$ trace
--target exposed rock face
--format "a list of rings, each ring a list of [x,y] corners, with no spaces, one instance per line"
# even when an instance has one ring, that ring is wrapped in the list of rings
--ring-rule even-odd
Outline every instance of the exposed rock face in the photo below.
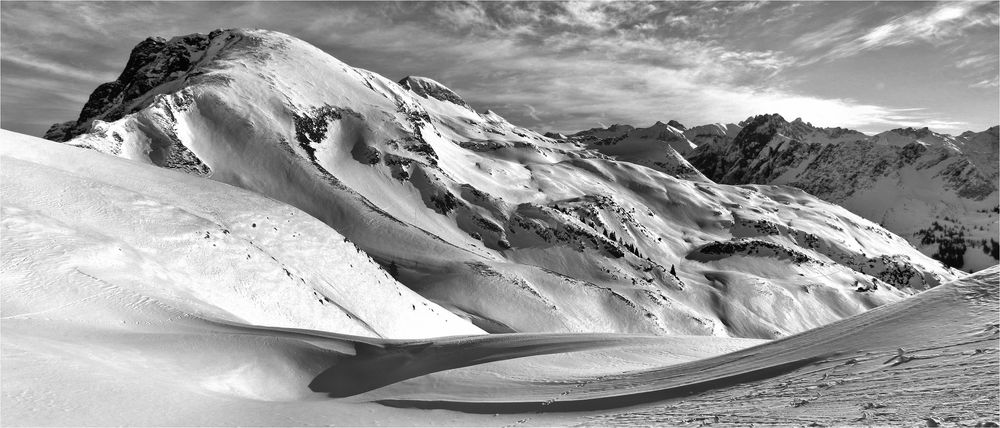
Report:
[[[208,46],[212,41],[225,33],[220,29],[207,34],[193,34],[174,38],[168,41],[160,37],[149,37],[134,47],[123,71],[115,81],[104,83],[95,89],[84,106],[77,120],[53,125],[45,135],[45,138],[57,141],[66,141],[89,130],[90,124],[97,118],[108,122],[120,119],[127,114],[144,107],[143,101],[148,101],[155,88],[172,81],[194,77],[193,70],[208,54]],[[163,92],[170,91],[166,87]]]

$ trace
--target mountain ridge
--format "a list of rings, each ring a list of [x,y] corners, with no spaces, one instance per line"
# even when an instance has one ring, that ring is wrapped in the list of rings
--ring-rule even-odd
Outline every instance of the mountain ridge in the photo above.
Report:
[[[958,137],[935,133],[927,129],[902,128],[888,131],[866,138],[832,144],[826,140],[813,138],[779,116],[757,116],[735,137],[700,146],[687,159],[708,177],[718,182],[737,184],[785,184],[801,188],[828,201],[839,204],[900,234],[929,254],[953,267],[977,270],[990,266],[998,260],[992,249],[996,244],[997,229],[995,215],[989,213],[997,207],[998,159],[997,125],[979,133],[967,132]],[[965,247],[976,247],[969,251],[967,263]],[[933,225],[945,222],[949,224],[942,228]],[[976,218],[983,213],[988,214],[985,219]],[[786,132],[771,132],[772,128]]]
[[[799,118],[789,122],[777,113],[752,116],[738,124],[694,126],[683,133],[687,141],[696,147],[683,153],[687,162],[707,179],[726,184],[779,184],[797,187],[828,201],[843,205],[854,212],[887,227],[930,255],[954,267],[973,271],[991,266],[999,260],[995,249],[998,245],[995,212],[997,204],[989,204],[997,195],[999,149],[997,125],[980,132],[967,131],[957,136],[934,132],[927,128],[896,128],[872,135],[841,127],[819,128]],[[615,130],[598,128],[579,132],[571,136],[596,145],[607,144],[614,145],[625,139],[624,134],[647,132],[655,128],[619,128]],[[621,160],[637,162],[632,158],[617,156]],[[878,187],[878,197],[868,191]],[[975,218],[986,213],[986,222]],[[925,208],[909,208],[917,203]],[[905,217],[914,217],[919,221],[910,221]]]

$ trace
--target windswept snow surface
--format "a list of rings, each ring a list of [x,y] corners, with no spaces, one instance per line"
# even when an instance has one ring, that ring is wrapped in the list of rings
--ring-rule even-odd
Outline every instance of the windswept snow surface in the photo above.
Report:
[[[257,192],[296,207],[322,221],[353,242],[410,289],[489,332],[609,332],[777,338],[836,321],[955,278],[957,271],[945,268],[878,225],[793,188],[777,186],[727,186],[707,181],[668,143],[647,152],[639,143],[616,147],[552,139],[514,125],[493,112],[475,113],[457,94],[431,79],[410,76],[398,84],[374,73],[351,67],[293,36],[261,30],[222,30],[170,39],[148,39],[137,46],[120,78],[99,87],[76,121],[55,126],[47,137],[152,165],[173,168]],[[685,140],[683,125],[673,122],[636,134],[638,141]],[[631,126],[612,131],[629,134]]]

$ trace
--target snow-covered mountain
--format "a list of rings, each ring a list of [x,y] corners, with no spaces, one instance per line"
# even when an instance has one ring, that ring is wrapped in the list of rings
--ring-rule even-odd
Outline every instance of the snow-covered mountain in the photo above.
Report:
[[[936,133],[926,129],[896,129],[869,137],[856,131],[839,128],[819,128],[798,120],[789,123],[777,114],[757,116],[747,120],[739,133],[732,138],[722,138],[702,144],[686,156],[688,160],[709,178],[719,183],[738,184],[778,184],[795,186],[823,199],[840,205],[907,239],[926,253],[950,266],[975,271],[995,264],[998,259],[998,166],[1000,159],[997,126],[981,132],[968,132],[955,136]]]
[[[719,185],[706,179],[681,156],[699,141],[725,139],[734,126],[687,128],[672,122],[643,130],[621,127],[600,135],[553,139],[511,124],[494,112],[477,113],[454,92],[429,78],[407,77],[398,83],[346,64],[307,43],[283,34],[259,30],[219,30],[169,39],[150,38],[135,47],[121,76],[94,91],[77,120],[55,125],[46,137],[147,164],[176,169],[257,192],[307,212],[349,239],[407,287],[489,332],[574,331],[709,335],[772,338],[826,324],[950,280],[957,275],[873,222],[791,187]],[[625,136],[613,145],[600,142]]]
[[[617,160],[628,162],[658,170],[674,176],[704,182],[704,177],[684,159],[683,155],[696,147],[685,135],[685,127],[677,122],[671,121],[666,124],[658,122],[648,128],[636,128],[626,125],[613,125],[607,128],[595,128],[577,133],[567,138],[585,145],[588,149],[611,157]]]

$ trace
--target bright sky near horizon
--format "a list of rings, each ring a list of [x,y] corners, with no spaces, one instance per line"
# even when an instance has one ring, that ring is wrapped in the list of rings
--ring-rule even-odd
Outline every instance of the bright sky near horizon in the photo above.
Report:
[[[672,119],[689,126],[715,122],[737,122],[755,114],[778,112],[790,120],[799,117],[821,126],[844,126],[870,133],[910,126],[956,134],[966,130],[980,131],[1000,122],[1000,25],[999,2],[678,2],[546,2],[542,3],[366,2],[245,3],[237,2],[3,2],[0,12],[0,127],[39,136],[53,123],[75,119],[91,91],[102,82],[114,80],[123,69],[133,46],[150,35],[167,37],[234,27],[265,28],[285,32],[311,43],[351,65],[372,70],[396,81],[409,74],[433,78],[451,88],[479,110],[493,109],[512,122],[541,131],[573,131],[620,122],[641,126]]]

